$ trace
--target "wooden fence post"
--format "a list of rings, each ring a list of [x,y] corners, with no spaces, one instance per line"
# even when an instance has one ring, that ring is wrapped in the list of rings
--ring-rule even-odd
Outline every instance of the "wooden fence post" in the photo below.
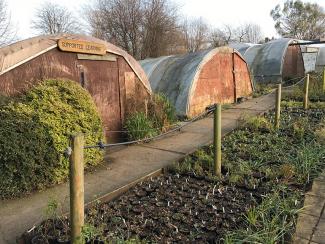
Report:
[[[276,104],[275,119],[275,123],[274,125],[276,129],[278,129],[280,125],[281,106],[281,96],[282,88],[282,84],[278,84],[278,87],[276,91]]]
[[[219,177],[221,177],[221,107],[222,109],[221,104],[217,104],[214,111],[214,155],[214,174]]]
[[[325,68],[324,66],[323,75],[323,90],[325,93]]]
[[[303,103],[303,107],[304,109],[308,109],[308,99],[309,99],[308,97],[309,93],[308,95],[309,91],[309,75],[308,73],[304,84],[304,92]]]
[[[73,136],[71,140],[72,152],[70,158],[70,210],[71,232],[70,237],[71,243],[75,244],[79,244],[83,243],[81,235],[82,228],[84,224],[84,138],[83,134],[78,134]]]
[[[146,98],[144,102],[145,104],[145,114],[147,118],[148,116],[148,101]]]

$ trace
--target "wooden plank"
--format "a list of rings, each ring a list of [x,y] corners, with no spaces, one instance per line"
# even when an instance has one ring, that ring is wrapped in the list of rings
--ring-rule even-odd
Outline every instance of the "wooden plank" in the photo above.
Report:
[[[115,55],[109,54],[102,56],[97,55],[83,54],[78,53],[77,56],[78,59],[81,60],[88,60],[105,61],[110,61],[115,62],[117,61],[117,57]]]

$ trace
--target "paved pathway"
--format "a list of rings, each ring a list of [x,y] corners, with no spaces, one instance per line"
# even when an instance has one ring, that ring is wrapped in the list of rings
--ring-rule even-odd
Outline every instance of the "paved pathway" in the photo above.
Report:
[[[325,215],[324,211],[325,205],[325,171],[313,182],[312,189],[305,196],[304,206],[304,210],[299,214],[294,241],[294,243],[300,244],[305,244],[309,243],[314,244],[325,244]]]
[[[211,143],[213,132],[213,119],[208,117],[191,124],[185,127],[180,131],[159,140],[142,145],[136,145],[127,147],[115,152],[109,153],[106,162],[97,168],[95,172],[86,174],[85,179],[85,201],[88,202],[115,190],[148,174],[164,167],[182,158],[186,155],[193,152],[198,148]],[[47,205],[49,199],[53,198],[58,200],[62,204],[63,212],[68,211],[69,201],[69,188],[67,183],[65,183],[18,200],[0,201],[0,244],[5,243],[15,243],[16,238],[20,236],[26,230],[41,222],[44,216],[43,212]],[[249,100],[233,106],[222,112],[222,130],[223,136],[237,127],[239,119],[243,116],[252,116],[260,114],[273,108],[275,97],[273,93],[265,96]]]

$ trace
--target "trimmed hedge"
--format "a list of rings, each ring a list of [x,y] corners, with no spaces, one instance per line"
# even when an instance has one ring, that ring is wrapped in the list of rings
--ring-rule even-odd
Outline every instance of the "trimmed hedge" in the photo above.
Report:
[[[19,97],[6,104],[0,108],[0,198],[8,198],[15,197],[59,183],[63,182],[68,176],[68,169],[69,164],[68,159],[64,156],[64,152],[69,144],[70,135],[80,132],[85,133],[85,144],[95,144],[103,140],[103,135],[102,122],[90,95],[81,87],[75,82],[67,80],[46,80]],[[103,158],[102,152],[96,149],[87,149],[85,152],[85,167],[98,164]]]

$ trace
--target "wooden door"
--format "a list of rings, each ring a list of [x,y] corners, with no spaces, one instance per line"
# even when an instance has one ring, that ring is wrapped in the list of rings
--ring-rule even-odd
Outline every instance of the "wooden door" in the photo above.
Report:
[[[115,142],[120,141],[119,134],[121,133],[115,132],[121,130],[121,114],[119,82],[119,75],[117,61],[108,61],[86,60],[78,60],[78,62],[80,73],[80,77],[81,85],[90,92],[101,115],[104,124],[105,130],[105,134],[108,142]]]

